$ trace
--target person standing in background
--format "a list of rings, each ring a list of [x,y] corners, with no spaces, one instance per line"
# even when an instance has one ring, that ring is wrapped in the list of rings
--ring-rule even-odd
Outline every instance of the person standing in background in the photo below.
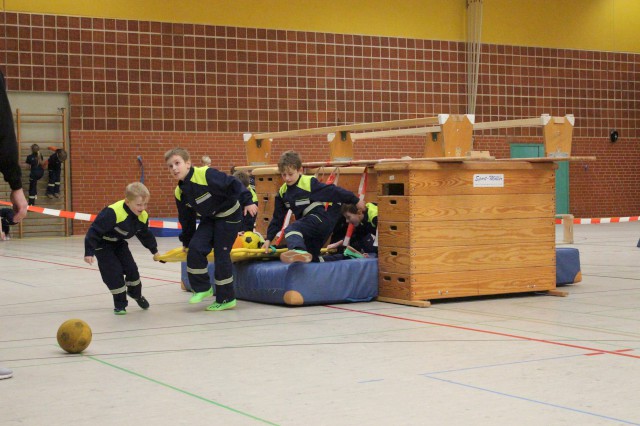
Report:
[[[8,183],[11,189],[10,199],[13,206],[14,214],[13,222],[18,223],[26,217],[28,209],[28,204],[22,189],[21,170],[18,157],[18,148],[13,119],[13,115],[6,91],[6,83],[2,71],[0,71],[0,169],[6,182]],[[7,379],[13,377],[13,371],[6,368],[0,367],[0,379]]]

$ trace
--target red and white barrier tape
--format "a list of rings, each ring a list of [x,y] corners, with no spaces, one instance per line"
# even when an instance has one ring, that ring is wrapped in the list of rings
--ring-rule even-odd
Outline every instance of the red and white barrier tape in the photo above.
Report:
[[[598,224],[617,223],[632,222],[640,220],[640,216],[633,216],[631,217],[621,217],[599,218],[582,218],[584,219],[576,218],[573,219],[573,224]],[[556,224],[562,224],[562,219],[557,218],[555,221]]]
[[[34,206],[29,206],[27,210],[37,213],[77,220],[90,221],[94,221],[96,216],[93,214],[82,213],[60,210],[45,208]],[[573,218],[573,224],[596,224],[619,223],[640,221],[640,216],[633,216],[629,217],[592,218]],[[149,222],[149,226],[155,228],[177,229],[181,229],[179,222],[168,221],[150,220]],[[0,201],[0,205],[12,206],[11,202]],[[556,217],[555,222],[557,224],[562,224],[562,219]]]
[[[95,214],[91,214],[44,208],[36,206],[29,206],[27,210],[38,213],[70,219],[77,220],[89,221],[91,222],[95,220],[96,216]],[[181,229],[179,222],[153,220],[149,220],[149,227],[157,228],[176,229]],[[0,204],[11,206],[11,202],[0,201]]]

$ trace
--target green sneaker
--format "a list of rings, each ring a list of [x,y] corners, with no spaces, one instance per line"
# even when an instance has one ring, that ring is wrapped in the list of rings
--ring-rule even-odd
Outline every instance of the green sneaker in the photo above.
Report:
[[[207,311],[221,311],[235,308],[236,304],[236,299],[227,302],[219,303],[218,302],[214,303],[206,308]]]
[[[189,301],[190,304],[193,304],[201,302],[204,298],[211,297],[213,294],[213,287],[208,290],[203,292],[194,292]]]
[[[345,257],[356,258],[364,258],[364,257],[361,253],[349,246],[346,246],[348,247],[344,250],[343,254]]]
[[[117,315],[126,315],[126,309],[124,308],[120,309],[114,309],[114,314]]]

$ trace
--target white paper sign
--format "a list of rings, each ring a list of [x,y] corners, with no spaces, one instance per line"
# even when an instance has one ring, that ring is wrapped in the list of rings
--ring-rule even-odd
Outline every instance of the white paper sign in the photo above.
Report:
[[[504,187],[504,174],[474,174],[473,179],[473,187]]]

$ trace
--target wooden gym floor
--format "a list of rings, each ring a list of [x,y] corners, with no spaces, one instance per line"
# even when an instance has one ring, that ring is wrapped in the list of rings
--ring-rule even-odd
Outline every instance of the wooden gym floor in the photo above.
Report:
[[[580,249],[583,283],[563,287],[570,295],[564,298],[539,295],[475,298],[435,303],[427,309],[378,302],[292,308],[240,301],[235,311],[204,312],[205,304],[189,305],[179,286],[179,264],[156,264],[137,241],[131,243],[151,308],[143,312],[133,303],[126,316],[113,316],[111,299],[96,267],[83,263],[83,238],[37,238],[0,242],[0,365],[14,370],[14,378],[0,381],[0,424],[5,425],[270,425],[613,425],[640,424],[640,248],[635,247],[640,236],[639,222],[618,224],[576,225],[574,246]],[[81,318],[93,328],[93,342],[82,355],[66,355],[56,344],[56,328],[69,318]],[[177,238],[159,238],[161,252],[178,246]]]

